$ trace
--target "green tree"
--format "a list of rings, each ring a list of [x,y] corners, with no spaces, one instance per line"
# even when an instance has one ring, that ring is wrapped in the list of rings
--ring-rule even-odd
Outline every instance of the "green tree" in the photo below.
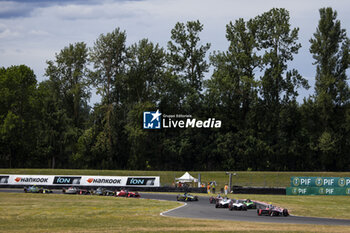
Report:
[[[293,125],[289,126],[285,125],[286,121],[294,124],[292,120],[282,118],[282,116],[289,118],[288,114],[283,112],[289,112],[294,108],[298,94],[298,87],[309,88],[307,80],[302,77],[296,69],[288,70],[288,62],[293,60],[293,56],[298,53],[298,51],[301,46],[297,41],[299,28],[291,28],[289,13],[286,9],[280,8],[274,8],[269,11],[255,17],[256,31],[259,47],[259,51],[262,55],[262,60],[261,68],[263,73],[260,79],[261,85],[259,92],[261,97],[261,103],[259,106],[258,114],[265,117],[261,120],[260,128],[267,143],[275,153],[269,153],[267,159],[271,165],[269,169],[283,170],[288,165],[283,162],[288,155],[286,151],[281,147],[281,142],[287,140],[295,140],[288,136],[292,136],[292,132],[288,132],[283,130],[293,129]]]
[[[261,62],[257,52],[258,47],[254,22],[253,20],[246,22],[242,19],[238,19],[234,23],[230,22],[226,27],[226,37],[229,42],[228,50],[224,52],[215,52],[211,57],[211,61],[214,67],[214,71],[211,79],[207,81],[206,105],[208,107],[207,111],[216,113],[215,117],[224,121],[223,127],[217,134],[215,142],[217,146],[215,157],[221,157],[223,161],[229,161],[229,163],[221,164],[219,166],[228,166],[235,169],[241,169],[248,166],[247,164],[250,159],[250,155],[241,152],[249,151],[250,145],[244,145],[245,137],[254,137],[254,135],[250,135],[253,121],[252,116],[253,109],[257,102],[257,91],[258,83],[255,79],[255,72]],[[209,160],[215,161],[213,158]]]
[[[198,110],[198,104],[201,100],[201,93],[203,86],[203,79],[206,72],[208,72],[209,66],[206,60],[206,54],[210,47],[210,43],[201,46],[199,34],[203,29],[203,25],[198,21],[188,21],[186,24],[178,22],[171,31],[171,39],[173,40],[168,42],[168,63],[170,66],[170,70],[184,83],[184,97],[188,113],[193,113]]]
[[[84,42],[79,42],[75,44],[71,44],[60,51],[60,53],[56,55],[55,61],[47,61],[48,66],[45,75],[51,79],[58,82],[60,91],[63,95],[63,106],[67,111],[67,113],[73,120],[75,128],[84,128],[84,123],[88,109],[87,103],[91,95],[90,91],[89,82],[87,78],[87,62],[88,50]]]
[[[314,98],[317,110],[319,113],[318,127],[312,133],[318,135],[318,139],[313,143],[317,145],[313,148],[320,153],[320,161],[322,165],[322,169],[331,169],[340,168],[344,169],[344,164],[337,162],[345,160],[343,158],[347,157],[345,148],[349,148],[346,137],[349,133],[346,121],[346,112],[348,111],[350,94],[349,87],[347,82],[348,78],[346,73],[350,63],[349,49],[350,43],[349,39],[346,35],[346,30],[341,28],[341,24],[337,17],[337,12],[330,8],[322,8],[320,11],[320,19],[316,31],[310,41],[311,45],[310,50],[315,60],[316,70],[316,74],[315,93]],[[344,151],[339,149],[344,147]]]
[[[95,70],[91,75],[94,85],[97,89],[97,93],[102,96],[102,104],[97,106],[102,109],[98,112],[103,112],[103,117],[102,124],[104,125],[103,130],[98,137],[101,143],[107,144],[102,148],[107,148],[109,160],[110,164],[112,161],[113,147],[116,146],[117,135],[115,135],[116,129],[114,124],[119,124],[115,121],[121,115],[117,116],[118,105],[124,100],[126,95],[125,80],[125,71],[126,49],[125,43],[126,41],[126,33],[117,28],[115,30],[105,35],[101,34],[90,51],[90,60],[93,64]]]
[[[35,102],[37,81],[33,71],[28,67],[24,65],[17,66],[12,66],[8,68],[0,68],[0,149],[0,160],[2,164],[5,164],[9,167],[23,167],[36,163],[29,158],[34,153],[33,145],[35,145],[36,134],[36,125]]]

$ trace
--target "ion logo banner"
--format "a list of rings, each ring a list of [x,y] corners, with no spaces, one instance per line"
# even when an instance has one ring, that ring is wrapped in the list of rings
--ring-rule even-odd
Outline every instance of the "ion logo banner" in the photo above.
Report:
[[[135,177],[131,177],[133,178],[128,178],[127,183],[127,185],[148,186],[154,186],[155,184],[155,178],[145,178]]]
[[[68,184],[79,185],[80,183],[81,177],[59,176],[55,176],[53,183],[54,184],[59,184],[64,185]]]
[[[144,112],[143,115],[143,128],[146,129],[161,129],[161,114],[158,109],[156,112]]]
[[[8,182],[9,176],[0,176],[0,184],[8,184]]]

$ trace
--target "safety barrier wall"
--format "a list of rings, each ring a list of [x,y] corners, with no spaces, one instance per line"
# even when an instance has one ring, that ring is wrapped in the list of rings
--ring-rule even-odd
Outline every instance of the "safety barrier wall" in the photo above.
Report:
[[[350,195],[350,188],[329,187],[328,187],[287,187],[286,190],[286,194],[289,195]]]
[[[12,175],[0,174],[0,186],[22,186],[31,185],[54,186],[65,186],[69,185],[76,186],[88,186],[94,187],[98,186],[119,187],[160,187],[160,176],[134,176],[130,177],[122,176],[71,176],[61,175],[63,176],[55,175]]]
[[[309,187],[331,187],[350,188],[350,178],[348,177],[291,177],[291,186],[294,187],[306,186]]]

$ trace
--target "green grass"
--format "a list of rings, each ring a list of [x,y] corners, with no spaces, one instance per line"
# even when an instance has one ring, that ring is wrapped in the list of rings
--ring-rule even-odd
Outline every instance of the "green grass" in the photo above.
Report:
[[[93,196],[60,195],[50,194],[0,193],[0,232],[233,232],[320,232],[350,232],[350,227],[344,226],[318,226],[308,225],[286,224],[254,223],[244,222],[190,219],[165,217],[160,216],[159,213],[168,209],[176,207],[181,203],[162,201]],[[259,199],[280,198],[275,196],[267,197],[259,196]],[[292,202],[296,205],[302,205],[294,201]],[[274,201],[278,202],[283,200],[275,199]],[[345,205],[350,204],[346,201]]]
[[[348,207],[350,204],[350,198],[347,196],[297,196],[271,195],[257,195],[235,194],[229,194],[228,196],[231,198],[236,198],[241,199],[248,198],[268,203],[288,209],[291,214],[300,216],[321,217],[333,218],[346,219],[350,219],[350,213]]]
[[[0,174],[34,174],[57,175],[94,175],[127,176],[160,176],[161,185],[172,185],[175,177],[179,177],[183,175],[185,171],[144,171],[122,170],[93,170],[63,169],[0,169]],[[233,176],[233,185],[244,186],[273,187],[285,187],[290,186],[290,176],[312,176],[316,177],[320,176],[325,177],[350,177],[350,172],[258,172],[236,171],[237,176]],[[215,181],[217,182],[217,189],[223,188],[228,181],[228,175],[226,175],[224,171],[215,171],[211,172],[205,171],[194,171],[189,173],[194,177],[198,177],[199,172],[201,174],[202,182]]]

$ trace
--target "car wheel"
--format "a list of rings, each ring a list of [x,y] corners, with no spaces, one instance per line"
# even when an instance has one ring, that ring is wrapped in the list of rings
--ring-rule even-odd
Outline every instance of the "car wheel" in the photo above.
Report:
[[[220,206],[217,204],[216,203],[215,208],[218,208]]]
[[[287,209],[283,209],[283,216],[287,217],[289,214]]]
[[[257,212],[258,216],[261,216],[261,209],[257,209]]]

